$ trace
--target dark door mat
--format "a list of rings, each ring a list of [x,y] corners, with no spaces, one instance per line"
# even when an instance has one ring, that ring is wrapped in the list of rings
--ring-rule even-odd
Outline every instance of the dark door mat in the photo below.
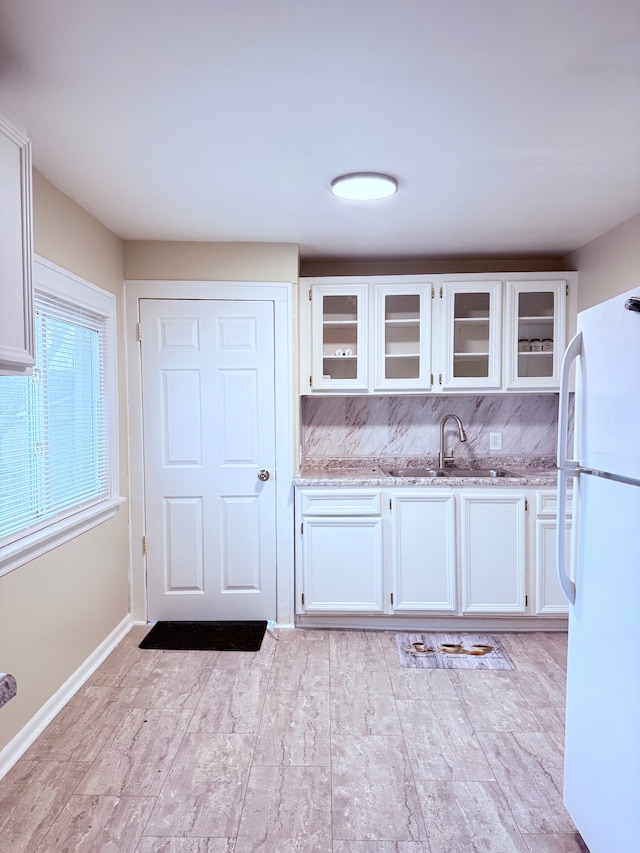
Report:
[[[158,621],[138,646],[143,649],[220,651],[232,651],[255,652],[260,650],[267,625],[267,621],[201,621],[197,622],[177,621]]]

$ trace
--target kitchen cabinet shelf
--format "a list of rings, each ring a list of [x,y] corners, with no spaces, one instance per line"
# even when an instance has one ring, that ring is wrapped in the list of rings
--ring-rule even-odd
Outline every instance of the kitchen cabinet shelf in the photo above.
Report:
[[[337,360],[342,362],[353,361],[357,360],[357,354],[353,354],[355,355],[349,356],[326,355],[322,357],[324,361],[333,360]]]

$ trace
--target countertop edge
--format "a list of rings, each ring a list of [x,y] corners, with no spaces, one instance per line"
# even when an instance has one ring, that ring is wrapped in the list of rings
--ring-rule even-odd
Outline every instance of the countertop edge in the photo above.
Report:
[[[13,675],[6,673],[0,673],[0,708],[14,697],[17,693],[17,683],[15,678]]]
[[[375,471],[368,474],[361,472],[353,472],[346,475],[344,471],[316,472],[298,475],[293,478],[293,486],[298,487],[333,486],[402,488],[406,487],[463,488],[467,487],[496,488],[510,487],[515,488],[553,488],[557,486],[557,473],[554,469],[542,471],[515,472],[519,476],[494,478],[484,477],[391,477]]]

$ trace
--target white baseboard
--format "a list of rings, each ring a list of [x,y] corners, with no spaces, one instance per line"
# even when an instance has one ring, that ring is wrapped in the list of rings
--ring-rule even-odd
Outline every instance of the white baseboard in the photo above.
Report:
[[[129,614],[107,637],[6,746],[0,753],[0,780],[7,773],[52,720],[59,711],[63,708],[130,630],[133,623]]]
[[[296,627],[301,628],[375,630],[448,633],[455,632],[493,633],[506,632],[567,632],[568,621],[566,616],[537,616],[533,617],[521,616],[398,616],[384,615],[378,616],[336,615],[315,614],[302,614],[297,617]]]

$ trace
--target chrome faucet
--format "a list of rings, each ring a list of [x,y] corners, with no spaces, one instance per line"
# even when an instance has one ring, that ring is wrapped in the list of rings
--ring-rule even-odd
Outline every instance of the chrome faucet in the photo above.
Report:
[[[440,469],[444,468],[447,462],[453,462],[454,456],[445,456],[445,428],[446,422],[450,419],[454,419],[457,423],[459,434],[459,440],[464,443],[467,439],[467,437],[460,419],[456,414],[448,414],[443,417],[440,426],[440,440],[439,463],[439,467]]]

